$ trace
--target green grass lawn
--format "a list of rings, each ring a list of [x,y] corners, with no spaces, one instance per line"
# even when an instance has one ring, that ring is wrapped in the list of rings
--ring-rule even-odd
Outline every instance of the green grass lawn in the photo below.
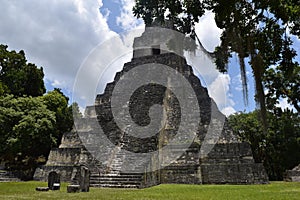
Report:
[[[157,199],[161,200],[165,199],[176,200],[211,199],[231,200],[240,199],[262,200],[273,199],[284,199],[289,200],[296,199],[300,200],[300,183],[274,182],[267,185],[179,185],[175,184],[161,185],[144,189],[129,189],[91,188],[89,193],[67,193],[66,188],[67,184],[62,184],[61,191],[35,192],[35,188],[39,186],[46,186],[48,183],[29,181],[31,182],[7,183],[0,183],[0,200],[13,199],[54,199],[59,200],[64,199],[69,200],[92,199],[115,200],[152,200]]]

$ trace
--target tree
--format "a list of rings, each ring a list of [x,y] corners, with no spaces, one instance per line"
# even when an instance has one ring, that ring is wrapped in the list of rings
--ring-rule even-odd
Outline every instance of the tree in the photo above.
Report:
[[[266,102],[269,110],[276,110],[276,106],[275,108],[274,105],[278,104],[280,98],[286,98],[288,102],[294,106],[298,113],[300,113],[300,104],[299,106],[300,98],[300,66],[297,64],[292,64],[288,65],[280,65],[274,68],[271,68],[266,71],[264,78],[265,87],[269,90],[266,96]]]
[[[83,117],[82,113],[80,111],[79,106],[77,102],[73,102],[69,108],[70,111],[68,112],[72,113],[73,117],[73,119],[79,119]]]
[[[224,30],[221,39],[221,45],[216,49],[217,61],[216,61],[218,69],[226,71],[227,69],[228,58],[233,52],[238,54],[239,59],[245,98],[247,98],[247,83],[245,67],[245,59],[248,59],[254,76],[256,89],[256,100],[260,105],[263,122],[266,128],[266,116],[265,97],[263,81],[266,71],[273,66],[280,65],[285,67],[281,69],[288,69],[290,65],[299,65],[294,60],[295,56],[294,51],[291,46],[292,42],[288,35],[288,30],[291,29],[296,32],[297,27],[290,25],[300,19],[295,15],[300,13],[299,7],[292,11],[287,8],[296,5],[294,1],[263,1],[254,0],[250,1],[230,1],[229,5],[227,1],[209,1],[209,8],[215,12],[217,25]]]
[[[34,170],[38,163],[38,158],[42,156],[47,158],[51,148],[59,146],[63,133],[70,131],[72,129],[73,123],[72,107],[68,105],[68,98],[62,94],[58,88],[42,96],[36,97],[17,97],[10,95],[0,96],[0,143],[2,144],[0,147],[0,159],[4,160],[11,169],[26,171],[28,177],[30,178],[33,174]],[[78,109],[76,114],[80,116]],[[74,103],[74,108],[76,108],[76,103]]]
[[[27,179],[32,176],[35,168],[39,161],[39,157],[48,157],[51,148],[58,146],[63,134],[71,130],[74,122],[72,112],[73,106],[76,116],[81,117],[78,106],[75,102],[72,106],[68,106],[68,98],[57,88],[45,94],[45,88],[43,80],[44,74],[42,68],[38,69],[33,63],[27,63],[24,51],[17,53],[14,51],[8,51],[6,45],[0,45],[0,130],[0,160],[4,160],[11,169],[21,170],[26,173]]]
[[[233,130],[242,140],[250,143],[254,158],[256,162],[263,162],[266,170],[269,176],[270,180],[283,180],[283,174],[286,170],[290,169],[299,164],[300,156],[300,126],[299,128],[300,120],[299,115],[294,113],[289,110],[280,111],[276,115],[270,112],[268,114],[268,122],[269,126],[266,134],[264,133],[262,122],[257,119],[258,111],[256,111],[249,113],[238,113],[229,117],[229,123]]]
[[[157,22],[164,23],[166,19],[171,20],[174,24],[174,29],[175,29],[185,34],[194,34],[194,25],[198,22],[200,17],[204,14],[205,10],[205,5],[198,0],[183,0],[185,1],[179,0],[136,0],[135,6],[133,10],[134,15],[139,18],[142,18],[147,26],[151,25],[152,23]]]
[[[70,131],[72,129],[74,121],[73,120],[72,110],[68,107],[68,97],[67,97],[62,93],[60,89],[56,88],[54,90],[49,92],[45,95],[41,97],[45,104],[49,110],[55,113],[56,120],[55,129],[56,133],[56,137],[60,140],[61,136],[62,137],[63,133]]]
[[[291,46],[293,41],[290,39],[289,32],[300,37],[300,8],[298,0],[291,0],[287,1],[279,0],[266,1],[258,0],[206,0],[202,1],[196,0],[154,0],[150,1],[140,0],[136,0],[136,4],[133,10],[134,15],[144,19],[146,25],[150,25],[154,22],[164,23],[165,20],[171,20],[174,24],[174,29],[186,34],[196,37],[194,26],[206,9],[212,11],[215,15],[215,20],[218,27],[223,30],[221,38],[221,45],[217,47],[214,53],[217,67],[221,72],[227,72],[228,62],[233,53],[238,54],[244,94],[245,103],[247,103],[248,94],[247,89],[246,65],[245,60],[249,61],[255,81],[256,93],[255,99],[260,107],[261,116],[264,123],[264,127],[267,127],[266,120],[266,112],[264,88],[263,82],[265,74],[270,67],[281,65],[283,70],[287,70],[292,65],[299,65],[294,59],[296,55]],[[299,99],[290,100],[296,106],[294,101]]]
[[[7,50],[8,46],[0,44],[0,81],[3,94],[12,94],[16,96],[20,97],[24,95],[36,97],[36,96],[40,96],[44,94],[46,90],[44,85],[43,76],[44,78],[43,68],[37,68],[37,66],[31,63],[27,63],[23,49],[18,53],[14,51]]]
[[[255,112],[247,113],[240,113],[229,116],[228,120],[230,125],[232,128],[234,133],[243,141],[248,142],[250,143],[253,156],[256,162],[262,162],[265,158],[264,152],[266,144],[265,138],[266,138],[264,134],[263,135],[262,123],[257,120],[258,111],[253,111]]]
[[[48,110],[41,97],[20,97],[16,98],[12,95],[5,96],[0,96],[0,140],[1,144],[0,149],[0,159],[5,160],[10,168],[22,170],[29,170],[29,174],[33,173],[33,170],[36,164],[36,159],[42,155],[47,156],[51,147],[57,144],[57,140],[55,127],[56,123],[55,112]]]

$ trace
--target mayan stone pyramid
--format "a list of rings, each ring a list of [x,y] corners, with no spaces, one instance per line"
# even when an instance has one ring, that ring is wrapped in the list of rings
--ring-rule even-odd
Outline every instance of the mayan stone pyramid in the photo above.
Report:
[[[79,181],[80,166],[87,166],[91,172],[90,182],[91,186],[108,187],[126,187],[141,188],[166,183],[205,184],[254,184],[267,183],[268,179],[262,163],[255,163],[249,144],[239,140],[228,126],[226,118],[218,109],[214,101],[209,97],[207,89],[202,86],[200,80],[194,73],[192,67],[188,65],[183,55],[182,47],[185,41],[184,37],[169,29],[146,27],[145,32],[134,40],[134,49],[132,61],[124,64],[122,71],[116,73],[113,82],[107,84],[103,94],[97,95],[94,105],[86,107],[84,118],[77,121],[75,130],[64,135],[62,143],[60,147],[51,151],[46,165],[38,168],[35,174],[35,179],[43,181],[52,170],[61,174],[62,179],[75,183]],[[156,129],[150,124],[158,124],[160,128]]]

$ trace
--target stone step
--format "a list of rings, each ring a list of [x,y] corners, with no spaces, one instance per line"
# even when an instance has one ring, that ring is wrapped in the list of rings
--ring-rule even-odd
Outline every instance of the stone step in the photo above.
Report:
[[[115,170],[116,174],[112,173],[99,175],[100,174],[91,174],[90,179],[90,185],[94,187],[103,187],[122,188],[139,188],[141,184],[143,174],[141,173],[121,173],[120,171],[116,171]]]
[[[93,181],[91,180],[95,181],[93,180],[108,181],[116,181],[114,180],[119,181],[140,181],[143,179],[140,177],[133,177],[127,178],[129,177],[125,178],[127,177],[112,177],[114,178],[106,177],[91,177],[90,180]]]
[[[128,188],[135,189],[140,187],[137,185],[128,185],[130,184],[126,185],[122,185],[106,184],[92,184],[89,186],[94,187],[100,187],[115,188]]]
[[[122,165],[122,163],[115,162],[110,165],[112,168],[113,166],[118,167],[122,167],[121,163]]]
[[[97,180],[101,181],[103,180],[104,181],[141,181],[142,179],[142,177],[91,177],[90,180],[93,181],[91,180],[95,181],[99,181]]]
[[[123,162],[123,158],[115,157],[117,158],[114,158],[112,162]]]
[[[17,182],[21,180],[15,176],[12,172],[8,171],[0,171],[0,182]]]
[[[109,178],[99,177],[97,178],[90,178],[90,181],[110,181],[125,182],[138,182],[142,181],[141,177],[139,178],[122,178],[124,177],[116,178]]]
[[[0,177],[0,182],[18,182],[21,180],[17,178],[4,177]]]
[[[13,173],[8,171],[0,171],[0,176],[13,175]]]
[[[115,175],[117,174],[100,174],[102,175],[96,174],[91,174],[91,177],[103,177],[112,178],[117,177],[115,178],[121,177],[126,178],[137,177],[141,177],[144,175],[141,173],[118,173],[120,174]]]
[[[134,185],[138,186],[141,185],[141,182],[127,181],[122,182],[118,181],[97,181],[93,182],[90,182],[90,185],[98,184],[102,184],[115,185],[121,186],[122,185],[126,185],[124,186],[129,185]]]
[[[141,176],[141,178],[144,174],[145,173],[141,173],[129,172],[120,172],[120,175],[123,176]]]

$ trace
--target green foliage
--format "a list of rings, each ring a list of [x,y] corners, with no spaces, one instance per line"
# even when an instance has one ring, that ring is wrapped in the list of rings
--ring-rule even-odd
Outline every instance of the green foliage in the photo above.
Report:
[[[43,80],[44,74],[42,68],[38,69],[35,65],[31,63],[27,63],[24,51],[21,50],[19,53],[12,51],[7,50],[8,46],[0,44],[0,81],[1,85],[0,94],[12,94],[20,97],[24,95],[31,96],[35,97],[44,94],[46,90],[44,84]]]
[[[71,130],[73,125],[73,118],[72,111],[68,106],[68,98],[59,90],[61,89],[53,89],[55,90],[49,92],[45,95],[42,98],[42,99],[49,110],[54,112],[55,113],[56,121],[55,127],[56,133],[56,137],[60,139],[62,136],[62,134]]]
[[[279,103],[279,98],[286,98],[288,102],[294,106],[298,113],[300,113],[300,104],[299,106],[300,98],[300,65],[297,63],[287,62],[286,60],[286,64],[277,66],[278,67],[268,69],[265,74],[264,81],[265,85],[268,90],[266,97],[268,109],[271,110],[277,109],[273,106]]]
[[[266,117],[267,117],[266,98],[264,92],[265,81],[268,81],[266,88],[274,90],[272,96],[285,96],[281,91],[288,90],[289,83],[280,86],[272,83],[276,81],[276,72],[271,70],[274,66],[282,65],[280,72],[289,72],[291,67],[298,64],[294,61],[296,54],[292,47],[292,42],[288,33],[290,29],[299,37],[299,30],[296,24],[299,24],[300,10],[297,1],[285,1],[277,0],[271,1],[247,0],[239,1],[235,0],[227,1],[217,1],[207,0],[208,6],[215,14],[215,19],[217,26],[223,30],[221,38],[221,45],[216,50],[216,60],[217,68],[222,71],[227,71],[229,57],[234,53],[237,53],[240,62],[240,66],[244,95],[244,99],[247,98],[247,80],[245,68],[245,60],[248,59],[255,79],[256,95],[256,100],[260,106],[260,115],[266,130],[267,124]],[[291,104],[297,107],[297,99],[289,99]],[[299,77],[293,81],[299,83]],[[274,101],[279,100],[274,98],[272,100]],[[269,95],[267,99],[270,100]],[[288,76],[284,76],[286,79]]]
[[[23,50],[18,53],[14,51],[8,51],[6,45],[0,45],[0,137],[0,160],[4,160],[10,168],[18,170],[28,170],[29,179],[35,167],[38,163],[41,157],[47,157],[51,148],[58,146],[61,140],[62,134],[71,130],[74,122],[73,123],[72,107],[76,112],[76,116],[81,117],[78,106],[75,102],[72,106],[68,106],[68,98],[57,88],[44,95],[45,89],[43,78],[44,76],[42,68],[38,69],[35,65],[27,62]]]
[[[268,113],[268,124],[269,126],[266,134],[264,134],[262,122],[257,119],[258,111],[247,113],[241,113],[229,116],[229,122],[235,134],[239,135],[242,140],[250,143],[254,157],[257,162],[263,162],[266,170],[271,180],[282,180],[285,170],[290,169],[299,164],[300,158],[300,120],[299,115],[287,110],[283,111],[279,110],[277,114]]]
[[[143,19],[146,25],[150,25],[154,23],[154,22],[163,23],[167,20],[171,20],[174,24],[174,28],[179,31],[187,34],[194,33],[194,24],[199,21],[199,17],[201,17],[204,13],[204,8],[202,3],[198,0],[183,0],[185,1],[177,0],[136,0],[135,6],[133,10],[134,15],[138,17]]]
[[[73,125],[72,107],[67,105],[67,98],[57,89],[43,96],[37,97],[15,97],[12,95],[0,96],[0,143],[2,144],[0,147],[0,159],[5,160],[9,167],[20,170],[32,170],[28,173],[32,173],[34,168],[37,164],[39,156],[47,157],[51,148],[58,145],[64,132],[70,131]],[[77,116],[81,113],[78,111]]]
[[[240,137],[242,141],[245,141],[250,143],[254,158],[256,162],[262,162],[264,158],[263,150],[265,146],[265,136],[264,136],[261,122],[257,120],[258,111],[246,114],[247,113],[240,113],[235,115],[231,115],[228,120],[229,120],[230,125],[233,129],[234,133]]]
[[[52,145],[56,144],[57,140],[55,136],[55,130],[54,128],[56,123],[55,112],[49,110],[40,97],[20,97],[16,98],[12,95],[5,96],[0,96],[0,141],[2,145],[0,147],[0,158],[9,163],[9,166],[14,167],[18,166],[21,167],[30,166],[34,165],[35,159],[41,155],[47,155]]]
[[[79,106],[77,102],[73,102],[71,106],[69,106],[69,112],[73,114],[73,119],[79,119],[83,117],[82,113],[80,111]]]

